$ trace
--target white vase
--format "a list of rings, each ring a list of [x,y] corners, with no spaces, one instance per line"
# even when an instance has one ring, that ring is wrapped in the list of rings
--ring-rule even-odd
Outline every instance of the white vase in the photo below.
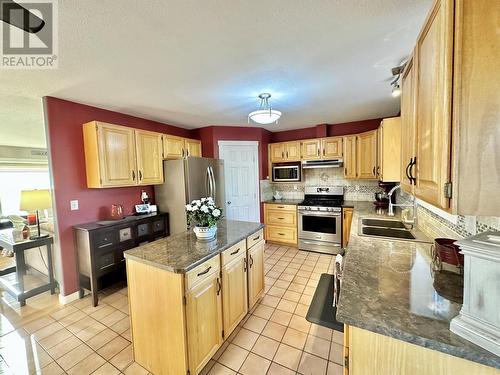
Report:
[[[212,239],[216,236],[217,228],[216,226],[209,227],[205,227],[195,226],[193,229],[194,233],[195,233],[197,238],[201,240],[208,240]]]

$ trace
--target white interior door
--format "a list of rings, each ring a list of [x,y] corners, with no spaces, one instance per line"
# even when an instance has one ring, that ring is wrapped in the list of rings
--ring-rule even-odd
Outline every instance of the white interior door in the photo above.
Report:
[[[219,141],[219,157],[224,160],[226,208],[225,215],[227,219],[236,220],[258,222],[260,221],[259,189],[258,164],[258,141]]]

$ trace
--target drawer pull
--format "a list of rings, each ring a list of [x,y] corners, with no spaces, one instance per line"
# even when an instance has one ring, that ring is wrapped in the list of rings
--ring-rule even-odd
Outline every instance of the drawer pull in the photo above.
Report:
[[[280,217],[279,217],[276,219],[283,220],[286,218]]]
[[[114,263],[107,265],[103,267],[100,267],[100,270],[104,270],[113,266],[114,266]]]
[[[283,233],[278,233],[278,235],[285,236],[285,234]]]
[[[277,208],[285,208],[285,206],[277,206]]]
[[[253,241],[256,241],[260,239],[260,235],[255,237],[254,236]]]
[[[234,255],[238,253],[240,250],[240,248],[238,248],[238,249],[230,253],[230,255]]]
[[[208,273],[211,269],[213,267],[209,266],[206,270],[197,274],[197,276],[201,276]]]
[[[114,245],[112,244],[114,243],[106,243],[108,244],[104,244],[97,247],[100,248],[104,248],[110,246]]]

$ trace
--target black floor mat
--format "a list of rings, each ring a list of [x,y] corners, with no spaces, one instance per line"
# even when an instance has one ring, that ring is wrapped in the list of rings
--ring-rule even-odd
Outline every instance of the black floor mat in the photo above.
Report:
[[[306,316],[306,319],[310,322],[342,332],[344,331],[344,325],[336,320],[336,307],[332,307],[333,299],[333,285],[334,275],[324,273],[321,276]]]

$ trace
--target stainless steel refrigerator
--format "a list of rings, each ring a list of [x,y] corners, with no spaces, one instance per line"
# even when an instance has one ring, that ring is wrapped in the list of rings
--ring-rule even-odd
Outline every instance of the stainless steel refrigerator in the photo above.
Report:
[[[220,208],[225,208],[224,177],[224,168],[223,161],[219,159],[215,159],[198,157],[190,157],[183,159],[163,161],[165,184],[155,186],[155,201],[160,211],[169,212],[170,232],[171,235],[179,233],[187,230],[187,223],[185,205],[193,200],[205,197],[212,197]]]

